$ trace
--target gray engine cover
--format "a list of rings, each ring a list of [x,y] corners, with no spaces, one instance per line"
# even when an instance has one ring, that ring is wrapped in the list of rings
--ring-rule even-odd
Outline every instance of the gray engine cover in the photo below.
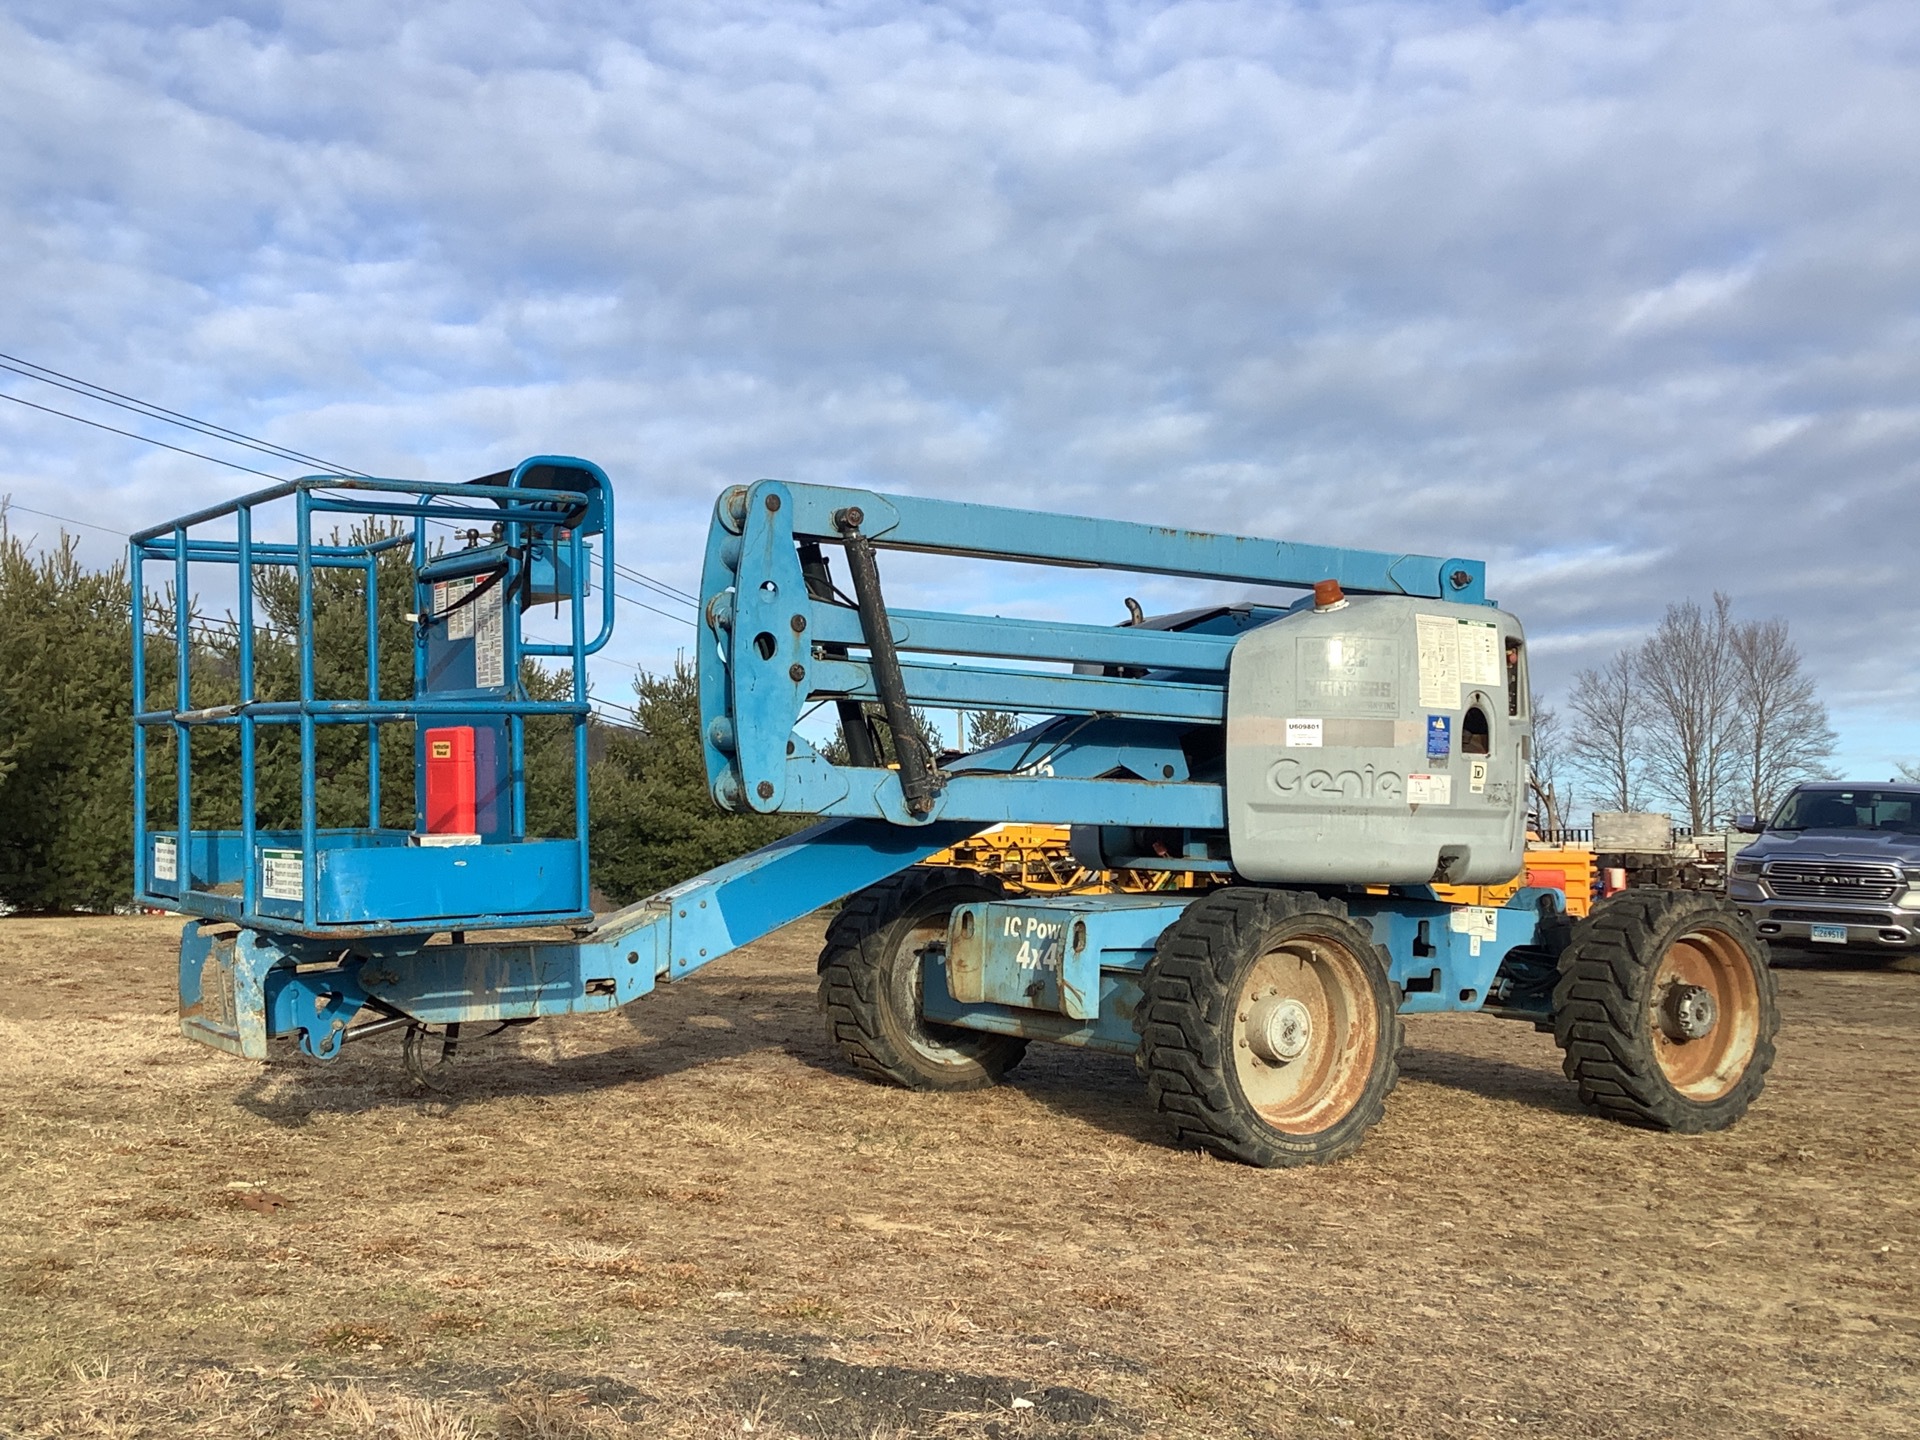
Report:
[[[1253,880],[1301,883],[1500,883],[1520,873],[1524,861],[1527,772],[1532,738],[1523,633],[1515,617],[1486,606],[1392,596],[1356,596],[1329,608],[1296,610],[1242,636],[1232,650],[1228,692],[1226,797],[1230,840],[1235,871]]]

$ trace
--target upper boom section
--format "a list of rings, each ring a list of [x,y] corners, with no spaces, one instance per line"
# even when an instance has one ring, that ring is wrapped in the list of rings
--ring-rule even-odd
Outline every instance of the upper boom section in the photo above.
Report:
[[[1482,561],[1300,544],[1127,522],[887,495],[847,488],[763,481],[722,494],[710,529],[702,585],[700,672],[706,758],[713,795],[727,809],[883,818],[904,825],[939,819],[1224,828],[1225,814],[1217,758],[1229,659],[1237,635],[1284,613],[1285,602],[1222,607],[1119,626],[888,609],[881,590],[878,552],[908,551],[1302,589],[1333,579],[1347,592],[1486,604]],[[940,757],[928,752],[911,717],[915,706],[1006,710],[1064,718],[974,756]],[[808,707],[831,701],[838,707],[847,753],[832,760],[794,731]],[[887,748],[867,732],[871,705],[880,709],[895,743]],[[829,546],[838,546],[849,600],[829,572]]]
[[[725,491],[716,510],[716,525],[740,535],[767,495],[781,495],[793,539],[842,540],[836,516],[851,509],[861,511],[860,529],[876,547],[1075,567],[1183,576],[1204,580],[1308,588],[1320,580],[1335,579],[1347,593],[1401,595],[1483,603],[1485,562],[1305,544],[1090,517],[883,494],[848,488],[763,481]]]

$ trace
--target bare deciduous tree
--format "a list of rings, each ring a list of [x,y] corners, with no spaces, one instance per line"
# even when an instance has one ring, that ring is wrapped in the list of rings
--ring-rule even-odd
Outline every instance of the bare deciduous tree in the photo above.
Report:
[[[1710,829],[1740,775],[1739,676],[1733,655],[1731,599],[1716,591],[1710,611],[1690,600],[1670,605],[1657,630],[1640,648],[1633,667],[1638,683],[1646,773],[1650,786],[1685,812],[1694,830]]]
[[[1568,771],[1567,736],[1558,711],[1541,704],[1536,695],[1529,702],[1533,719],[1533,734],[1529,786],[1538,827],[1545,832],[1557,832],[1565,826],[1565,818],[1573,806],[1575,797]]]
[[[1764,818],[1794,784],[1829,774],[1826,763],[1837,741],[1811,677],[1804,673],[1798,651],[1789,638],[1787,623],[1778,618],[1735,625],[1730,638],[1738,686],[1738,718],[1744,773],[1741,785],[1741,806]]]
[[[1641,787],[1639,748],[1639,716],[1633,652],[1623,651],[1599,668],[1579,671],[1568,702],[1574,718],[1567,746],[1570,765],[1590,781],[1595,808],[1621,810],[1637,809]]]
[[[1729,597],[1716,592],[1708,609],[1690,600],[1669,606],[1658,629],[1642,646],[1617,653],[1605,666],[1580,672],[1569,701],[1575,720],[1569,748],[1573,765],[1596,786],[1595,807],[1635,810],[1647,791],[1685,815],[1695,830],[1711,828],[1738,805],[1765,815],[1792,784],[1822,775],[1837,738],[1783,620],[1736,622]]]

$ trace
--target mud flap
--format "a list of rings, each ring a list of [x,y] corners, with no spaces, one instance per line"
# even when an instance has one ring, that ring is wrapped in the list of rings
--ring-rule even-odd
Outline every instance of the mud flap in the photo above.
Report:
[[[249,930],[215,935],[200,921],[185,926],[181,941],[179,975],[181,1030],[187,1037],[249,1059],[266,1060],[268,1031],[266,977],[275,966],[293,964],[289,956]]]

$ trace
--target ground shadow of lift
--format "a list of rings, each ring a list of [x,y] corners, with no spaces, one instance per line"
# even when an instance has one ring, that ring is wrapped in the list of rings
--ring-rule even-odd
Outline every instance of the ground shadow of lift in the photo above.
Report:
[[[1551,1069],[1451,1050],[1407,1045],[1400,1052],[1401,1079],[1429,1083],[1494,1100],[1518,1103],[1554,1114],[1575,1115],[1583,1113],[1574,1084],[1564,1077],[1556,1060]]]
[[[317,1115],[358,1114],[394,1108],[443,1115],[503,1098],[584,1094],[646,1082],[781,1045],[790,1020],[777,1024],[727,1013],[722,999],[709,991],[691,994],[666,991],[610,1014],[517,1026],[489,1038],[490,1024],[470,1025],[451,1067],[435,1077],[438,1088],[422,1088],[406,1070],[397,1032],[350,1047],[337,1061],[319,1062],[300,1056],[290,1045],[275,1054],[276,1063],[234,1093],[235,1105],[281,1128],[301,1128]],[[565,1053],[581,1039],[591,1048],[582,1053]],[[794,1008],[783,998],[773,1002],[783,1010]],[[804,1018],[813,1018],[809,993]]]
[[[422,1089],[404,1068],[398,1034],[378,1037],[326,1064],[303,1059],[287,1047],[277,1063],[235,1091],[234,1104],[278,1128],[301,1128],[317,1116],[401,1110],[443,1115],[509,1097],[583,1094],[648,1082],[758,1052],[779,1051],[816,1072],[854,1083],[873,1084],[846,1062],[828,1036],[808,977],[715,977],[662,990],[626,1009],[603,1016],[515,1027],[494,1038],[480,1038],[489,1027],[474,1026],[439,1089]],[[1169,1125],[1149,1107],[1146,1084],[1131,1058],[1036,1043],[1007,1080],[1011,1087],[1057,1114],[1114,1136],[1157,1146],[1170,1143]],[[1557,1070],[1410,1044],[1400,1052],[1403,1077],[1559,1113],[1579,1113],[1578,1099]]]

